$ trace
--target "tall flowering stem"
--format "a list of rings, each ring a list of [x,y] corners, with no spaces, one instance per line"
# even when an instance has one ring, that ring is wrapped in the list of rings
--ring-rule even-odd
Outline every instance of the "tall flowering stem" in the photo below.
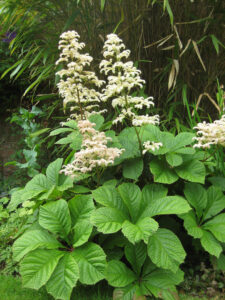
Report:
[[[56,73],[60,78],[58,85],[59,93],[63,98],[64,108],[69,103],[71,103],[71,111],[75,112],[70,116],[78,120],[87,118],[91,115],[96,113],[102,113],[99,110],[99,104],[102,95],[98,90],[104,82],[97,77],[94,72],[85,70],[86,67],[89,67],[93,59],[88,53],[82,54],[80,53],[86,45],[79,42],[80,35],[74,31],[69,31],[61,34],[59,43],[60,57],[56,64],[64,64],[64,68]]]
[[[115,109],[119,107],[120,112],[116,119],[112,122],[115,124],[119,122],[123,122],[124,119],[130,119],[133,126],[141,126],[145,124],[159,124],[159,115],[150,116],[147,114],[143,115],[137,114],[137,110],[148,109],[154,105],[152,97],[145,98],[140,96],[132,96],[132,93],[138,89],[142,88],[145,83],[145,81],[140,77],[141,71],[135,67],[132,61],[126,61],[130,55],[130,51],[125,49],[125,46],[120,38],[115,34],[109,34],[103,48],[103,53],[104,59],[100,64],[100,69],[107,77],[107,83],[102,99],[104,101],[111,100],[112,105]]]
[[[150,116],[147,114],[142,115],[136,112],[143,109],[149,109],[154,106],[153,97],[146,98],[139,96],[132,96],[132,93],[143,87],[145,81],[140,77],[141,71],[135,67],[132,61],[126,61],[130,55],[130,51],[126,49],[121,39],[115,34],[109,34],[103,48],[103,54],[104,58],[100,64],[100,69],[107,77],[107,84],[103,96],[103,101],[111,100],[112,106],[117,110],[119,107],[120,112],[116,119],[112,122],[115,124],[122,122],[126,119],[130,120],[135,129],[139,144],[140,153],[143,155],[143,148],[137,127],[147,124],[151,124],[155,125],[159,124],[159,115]]]

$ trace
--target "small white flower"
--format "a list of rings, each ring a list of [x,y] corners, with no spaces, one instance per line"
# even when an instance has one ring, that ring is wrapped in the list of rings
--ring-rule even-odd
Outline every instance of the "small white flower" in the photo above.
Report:
[[[223,115],[220,120],[217,120],[212,123],[206,123],[205,121],[202,123],[198,123],[196,127],[193,128],[198,130],[197,135],[197,136],[192,139],[195,140],[199,142],[192,147],[196,148],[210,148],[211,145],[217,145],[215,144],[221,145],[225,147],[225,115]]]
[[[107,147],[107,142],[111,140],[111,137],[106,137],[104,132],[100,132],[94,129],[95,124],[90,122],[89,120],[82,120],[78,122],[78,126],[79,130],[83,137],[82,146],[80,151],[75,154],[73,162],[63,167],[61,172],[68,176],[75,177],[80,173],[90,173],[94,169],[98,167],[102,167],[103,168],[113,164],[116,157],[120,156],[124,150],[123,149],[113,148]]]
[[[156,143],[152,141],[146,141],[148,142],[144,142],[143,145],[144,149],[142,153],[143,153],[143,156],[147,151],[152,150],[150,151],[155,151],[156,149],[158,150],[161,146],[162,148],[163,144],[159,142],[160,143]]]

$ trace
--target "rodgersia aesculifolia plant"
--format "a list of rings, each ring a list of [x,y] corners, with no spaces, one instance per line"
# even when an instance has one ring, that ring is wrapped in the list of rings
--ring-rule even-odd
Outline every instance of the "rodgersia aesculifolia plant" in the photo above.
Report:
[[[199,183],[204,183],[206,174],[204,163],[200,159],[192,145],[193,134],[184,132],[174,136],[168,132],[162,132],[157,126],[160,117],[143,114],[153,106],[152,97],[147,98],[131,95],[138,89],[143,87],[144,80],[140,78],[140,72],[131,61],[126,62],[130,53],[115,33],[108,35],[103,51],[104,59],[100,65],[100,70],[106,76],[107,82],[98,79],[94,72],[85,70],[93,59],[87,54],[80,54],[85,45],[79,42],[79,36],[74,30],[62,34],[59,46],[61,53],[57,64],[63,63],[65,68],[57,73],[60,77],[58,88],[66,107],[70,102],[71,110],[70,120],[66,124],[72,128],[60,128],[59,133],[77,131],[82,138],[82,142],[77,143],[74,155],[69,163],[62,167],[63,159],[58,159],[50,164],[45,174],[38,174],[21,190],[14,193],[10,205],[14,208],[24,202],[32,199],[35,223],[14,243],[14,255],[16,260],[21,262],[21,273],[25,287],[38,289],[45,284],[48,292],[56,299],[68,300],[78,280],[83,284],[90,285],[104,279],[117,290],[122,299],[133,300],[140,296],[152,295],[166,299],[176,299],[176,287],[183,279],[183,273],[179,267],[184,261],[186,253],[179,239],[172,231],[167,218],[162,229],[159,225],[163,215],[177,215],[184,223],[184,227],[190,235],[201,240],[202,247],[208,252],[218,258],[222,251],[221,243],[225,243],[225,235],[214,228],[217,221],[225,228],[225,219],[223,213],[217,216],[225,207],[223,193],[214,187],[209,188],[203,204],[198,204],[186,190],[185,198],[175,194],[177,186],[182,186],[184,181],[190,181],[202,193]],[[115,117],[112,118],[113,128],[120,128],[119,133],[112,130],[108,122],[104,124],[104,117],[95,114],[106,113],[102,108],[107,101],[115,110]],[[212,248],[209,244],[212,239],[217,248]],[[180,185],[169,186],[179,180]],[[121,126],[116,126],[119,121]]]

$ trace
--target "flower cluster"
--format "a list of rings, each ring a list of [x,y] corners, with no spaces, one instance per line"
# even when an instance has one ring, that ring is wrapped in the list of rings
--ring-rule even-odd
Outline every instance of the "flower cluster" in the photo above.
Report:
[[[225,146],[225,115],[223,115],[221,119],[217,120],[212,123],[205,123],[207,122],[200,123],[195,127],[194,128],[198,130],[197,133],[197,137],[192,138],[198,142],[198,143],[194,145],[194,147],[199,148],[210,148],[211,145],[216,145],[216,144],[220,145]]]
[[[160,142],[158,143],[147,141],[148,142],[144,142],[143,145],[144,149],[142,153],[144,154],[149,150],[153,151],[157,150],[164,145]]]
[[[90,66],[90,64],[93,59],[89,54],[81,54],[80,52],[85,46],[85,44],[78,41],[80,37],[78,33],[74,31],[70,31],[63,33],[60,37],[59,48],[61,51],[60,57],[56,64],[63,63],[65,64],[65,68],[61,70],[56,73],[60,77],[60,81],[57,85],[59,90],[59,94],[64,98],[64,107],[70,102],[72,102],[71,110],[76,112],[70,116],[79,119],[85,119],[90,115],[96,113],[96,110],[98,110],[101,97],[101,93],[96,90],[97,88],[101,87],[104,81],[98,79],[94,72],[85,70],[85,66]]]
[[[126,118],[131,120],[134,126],[140,126],[146,124],[159,124],[159,116],[150,117],[148,114],[142,115],[137,115],[137,110],[145,108],[149,109],[150,107],[154,105],[152,97],[145,98],[143,97],[131,96],[132,91],[138,88],[142,88],[145,81],[140,77],[141,71],[135,67],[132,61],[124,62],[130,56],[130,51],[125,49],[125,46],[120,38],[115,34],[109,34],[103,48],[103,55],[105,59],[100,63],[100,70],[107,76],[108,82],[103,95],[102,100],[106,102],[109,98],[112,102],[112,107],[121,109],[120,113],[113,123],[122,122]]]
[[[80,151],[76,153],[74,159],[72,163],[65,166],[61,172],[66,173],[64,174],[73,178],[80,173],[89,173],[98,167],[104,168],[114,163],[115,158],[120,156],[124,149],[112,148],[107,147],[107,142],[111,140],[111,138],[105,136],[105,132],[100,132],[94,129],[95,124],[90,122],[89,120],[80,120],[78,123],[78,128],[83,137],[82,146]]]

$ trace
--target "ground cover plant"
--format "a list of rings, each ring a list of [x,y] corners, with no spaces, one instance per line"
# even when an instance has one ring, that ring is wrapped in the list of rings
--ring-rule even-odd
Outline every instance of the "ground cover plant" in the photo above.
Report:
[[[7,225],[18,213],[19,229],[14,236],[13,253],[14,260],[19,263],[24,287],[36,289],[46,286],[47,291],[56,299],[70,300],[72,292],[76,295],[76,284],[93,285],[104,279],[114,288],[114,298],[126,300],[149,296],[167,299],[177,299],[177,286],[184,280],[184,273],[181,268],[186,258],[185,244],[181,236],[186,232],[195,239],[200,239],[200,251],[207,251],[217,265],[224,270],[224,235],[225,223],[224,212],[225,204],[222,185],[218,186],[212,178],[209,182],[210,168],[204,147],[223,147],[223,126],[217,126],[218,122],[214,123],[216,130],[210,132],[211,136],[207,136],[209,124],[198,124],[197,145],[192,132],[183,132],[176,135],[159,129],[160,116],[151,112],[154,105],[153,97],[147,97],[138,93],[145,83],[141,77],[141,73],[129,58],[130,52],[116,34],[108,35],[103,47],[103,59],[99,65],[100,77],[90,68],[93,58],[84,51],[85,44],[81,42],[79,34],[73,30],[61,34],[59,45],[60,57],[56,63],[61,69],[57,72],[59,93],[63,99],[64,110],[69,114],[69,119],[51,132],[50,137],[65,134],[57,143],[69,148],[69,153],[65,159],[57,158],[38,174],[28,181],[24,187],[12,191],[9,204],[7,198],[1,205],[3,211],[2,220]]]

